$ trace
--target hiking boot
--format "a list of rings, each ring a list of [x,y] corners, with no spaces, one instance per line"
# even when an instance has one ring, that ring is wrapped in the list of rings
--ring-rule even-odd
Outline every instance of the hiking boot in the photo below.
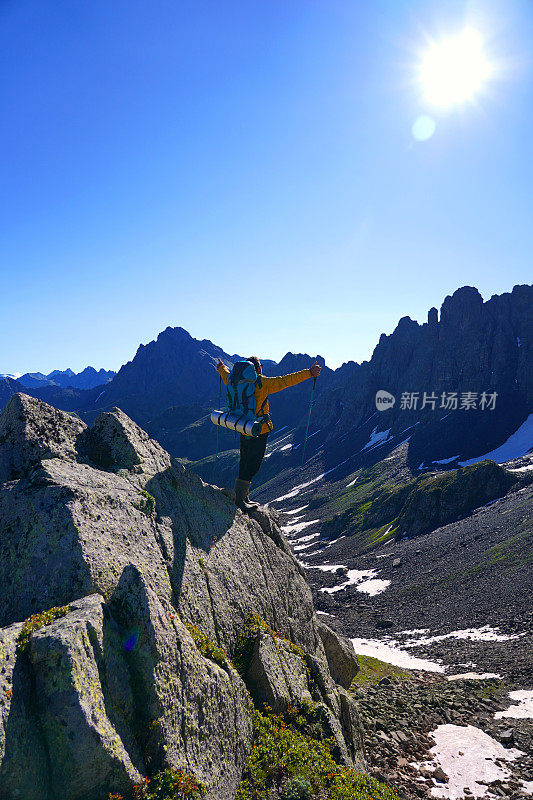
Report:
[[[234,490],[235,492],[235,504],[245,513],[258,508],[260,504],[250,501],[248,494],[251,482],[236,478]]]
[[[260,508],[260,504],[258,502],[250,500],[248,492],[250,487],[250,482],[248,482],[248,488],[246,492],[245,501],[248,507],[254,510]]]

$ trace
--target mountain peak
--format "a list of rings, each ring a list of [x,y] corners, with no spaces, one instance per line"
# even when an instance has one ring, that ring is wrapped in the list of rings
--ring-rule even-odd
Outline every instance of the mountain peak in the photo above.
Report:
[[[451,296],[447,296],[443,302],[441,308],[441,323],[461,326],[470,324],[473,320],[480,316],[483,305],[483,299],[477,288],[469,286],[465,286],[456,290]]]
[[[178,326],[174,327],[168,326],[163,331],[159,333],[157,337],[157,341],[167,338],[172,338],[178,340],[193,339],[189,332],[182,327]]]

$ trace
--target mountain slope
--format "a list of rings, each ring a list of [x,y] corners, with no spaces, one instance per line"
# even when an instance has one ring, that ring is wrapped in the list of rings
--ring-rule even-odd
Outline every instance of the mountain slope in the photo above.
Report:
[[[17,380],[8,376],[0,378],[0,408],[3,408],[11,396],[18,392],[23,392],[26,388]]]

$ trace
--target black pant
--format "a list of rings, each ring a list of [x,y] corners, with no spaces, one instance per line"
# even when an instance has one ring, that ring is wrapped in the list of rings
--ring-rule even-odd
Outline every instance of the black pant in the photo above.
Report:
[[[240,435],[240,458],[238,478],[250,482],[257,473],[261,465],[266,449],[268,432],[255,437]]]

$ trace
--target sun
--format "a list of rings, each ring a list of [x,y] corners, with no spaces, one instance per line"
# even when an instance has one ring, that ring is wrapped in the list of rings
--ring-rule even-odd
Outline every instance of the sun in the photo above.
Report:
[[[470,100],[476,95],[493,72],[493,67],[485,55],[483,48],[483,39],[479,31],[472,28],[466,28],[456,36],[437,42],[432,42],[423,57],[420,66],[420,79],[427,101],[437,106],[448,106]]]

